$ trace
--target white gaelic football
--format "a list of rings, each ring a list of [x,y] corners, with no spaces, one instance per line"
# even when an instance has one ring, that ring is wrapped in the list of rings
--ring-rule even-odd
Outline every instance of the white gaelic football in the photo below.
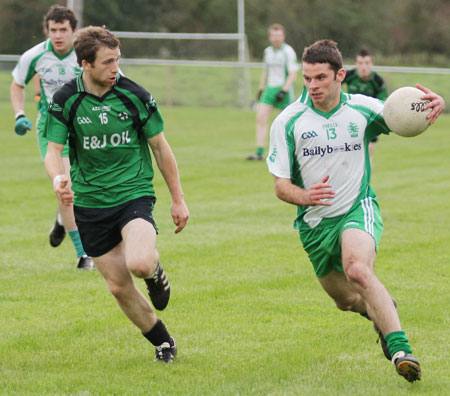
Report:
[[[392,132],[404,137],[414,137],[425,131],[429,125],[430,120],[425,118],[432,109],[423,110],[425,106],[429,101],[419,99],[424,95],[424,92],[414,87],[403,87],[393,91],[386,100],[383,113],[386,124]]]

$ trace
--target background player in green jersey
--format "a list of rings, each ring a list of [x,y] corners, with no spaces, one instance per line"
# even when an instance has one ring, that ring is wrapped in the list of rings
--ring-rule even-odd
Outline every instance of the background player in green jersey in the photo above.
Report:
[[[44,17],[44,32],[49,38],[45,41],[38,44],[23,54],[13,73],[13,81],[11,85],[11,101],[15,114],[16,121],[15,126],[15,132],[19,135],[23,135],[32,128],[32,123],[26,116],[23,109],[25,100],[24,87],[35,76],[39,76],[32,81],[40,83],[38,108],[39,114],[36,124],[38,140],[42,160],[45,156],[48,142],[45,136],[45,128],[48,104],[56,91],[63,85],[74,77],[80,70],[76,62],[76,58],[73,48],[73,40],[77,25],[77,19],[71,10],[63,6],[53,5]],[[91,258],[87,256],[83,248],[74,218],[72,206],[59,205],[58,215],[50,234],[50,244],[54,247],[59,246],[65,237],[67,229],[72,241],[78,258],[77,268],[84,269],[93,269],[93,264]],[[63,155],[65,173],[69,178],[70,165],[68,155],[68,146]]]
[[[382,132],[390,133],[383,119],[383,103],[367,96],[344,94],[340,88],[346,73],[342,65],[342,57],[335,42],[328,40],[321,40],[304,49],[302,72],[308,95],[285,109],[275,120],[271,129],[269,156],[267,162],[270,172],[275,176],[275,194],[282,200],[297,206],[298,216],[295,225],[321,285],[341,310],[357,312],[373,321],[375,330],[379,334],[384,354],[395,365],[397,372],[411,382],[420,379],[420,363],[413,355],[392,299],[384,286],[373,272],[378,244],[383,227],[376,196],[370,186],[370,165],[367,160],[367,145],[372,137]],[[445,107],[444,100],[438,95],[418,85],[424,92],[422,99],[431,102],[425,107],[433,109],[427,117],[432,124]]]
[[[268,28],[269,39],[271,46],[267,47],[264,52],[264,68],[261,76],[258,95],[258,99],[256,131],[256,152],[247,157],[248,160],[264,160],[263,154],[266,143],[269,118],[274,108],[283,109],[291,103],[294,99],[294,94],[292,86],[297,74],[299,68],[297,60],[296,54],[292,47],[285,43],[285,30],[283,26],[279,24],[273,24]]]
[[[152,182],[154,173],[149,148],[149,144],[172,197],[172,218],[177,227],[176,234],[184,228],[189,217],[189,212],[184,200],[175,158],[164,136],[162,117],[153,98],[144,88],[119,74],[120,42],[110,31],[100,27],[88,27],[79,32],[74,44],[79,64],[84,67],[82,74],[59,90],[55,95],[49,108],[48,131],[49,146],[45,160],[46,169],[54,184],[54,190],[59,200],[66,206],[73,202],[76,221],[87,253],[92,256],[96,266],[105,279],[111,292],[124,313],[156,348],[156,361],[171,362],[177,353],[177,345],[155,313],[150,303],[135,286],[131,274],[145,280],[153,306],[161,311],[168,305],[170,294],[170,285],[159,261],[159,255],[156,246],[156,227],[151,213],[156,199]],[[64,143],[69,136],[70,142],[71,173],[73,193],[61,159]]]
[[[377,73],[372,70],[373,66],[373,58],[370,52],[362,48],[356,56],[355,64],[356,68],[348,71],[343,82],[347,85],[347,91],[352,94],[361,94],[377,98],[384,101],[388,95],[387,89],[383,78]],[[373,166],[373,155],[378,137],[374,137],[369,145],[369,150],[371,163]]]

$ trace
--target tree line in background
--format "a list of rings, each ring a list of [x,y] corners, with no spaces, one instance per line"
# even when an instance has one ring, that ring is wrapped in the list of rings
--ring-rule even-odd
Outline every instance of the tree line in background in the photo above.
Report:
[[[292,45],[300,58],[304,47],[321,38],[329,38],[337,41],[345,58],[351,59],[362,46],[384,59],[390,59],[391,63],[415,64],[448,67],[450,56],[450,2],[446,0],[286,0],[245,0],[245,25],[251,60],[261,60],[263,50],[267,45],[267,26],[276,22],[283,24],[287,32],[287,42]],[[105,25],[113,31],[179,32],[200,33],[237,33],[237,0],[84,0],[83,25]],[[65,5],[67,1],[33,0],[1,0],[0,5],[0,54],[19,54],[43,40],[42,17],[50,5],[56,3]],[[180,40],[161,43],[156,40],[130,40],[123,40],[123,56],[154,58],[160,57],[221,59],[225,56],[236,56],[236,43],[209,43]]]

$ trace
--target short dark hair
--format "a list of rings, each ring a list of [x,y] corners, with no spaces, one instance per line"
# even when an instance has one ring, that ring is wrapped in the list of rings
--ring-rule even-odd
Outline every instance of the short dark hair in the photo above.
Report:
[[[372,56],[371,52],[367,49],[366,48],[362,48],[362,50],[361,48],[357,54],[357,56],[365,57],[368,56],[372,57]]]
[[[73,11],[66,7],[59,5],[52,5],[46,15],[44,15],[43,22],[43,27],[44,31],[48,31],[48,23],[50,20],[58,23],[62,23],[66,20],[68,20],[72,29],[75,30],[77,26],[78,21]]]
[[[100,47],[107,47],[111,49],[120,48],[120,43],[119,39],[104,26],[101,27],[97,26],[90,26],[80,30],[76,35],[74,46],[77,57],[77,61],[80,66],[82,65],[82,60],[85,60],[91,64],[95,62],[97,52]]]
[[[336,74],[338,70],[343,69],[343,63],[342,56],[337,46],[337,43],[331,40],[326,39],[317,41],[313,44],[305,48],[303,53],[302,60],[303,62],[312,64],[317,63],[328,63]]]

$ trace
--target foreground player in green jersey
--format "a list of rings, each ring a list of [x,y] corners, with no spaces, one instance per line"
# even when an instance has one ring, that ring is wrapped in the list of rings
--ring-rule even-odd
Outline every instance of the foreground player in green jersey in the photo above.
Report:
[[[34,77],[39,76],[34,81],[40,83],[38,106],[39,112],[36,125],[39,148],[41,153],[41,158],[44,159],[48,143],[45,134],[45,129],[48,105],[56,91],[72,79],[80,72],[73,46],[74,35],[77,29],[77,20],[72,10],[59,5],[53,5],[44,17],[44,31],[49,38],[45,41],[38,44],[24,53],[12,73],[13,79],[10,90],[11,96],[11,101],[15,114],[15,132],[19,135],[23,135],[33,127],[31,122],[24,113],[24,103],[25,99],[24,88]],[[76,268],[92,270],[93,266],[91,258],[87,256],[83,248],[74,218],[72,205],[59,205],[57,218],[49,236],[51,246],[56,247],[62,243],[67,230],[75,249],[78,260]],[[64,173],[69,177],[70,165],[68,155],[68,146],[66,145],[63,155]]]
[[[385,101],[388,95],[387,89],[383,78],[378,74],[372,70],[373,66],[373,58],[370,52],[362,48],[356,56],[355,64],[356,68],[347,72],[343,83],[347,84],[348,90],[347,88],[348,93],[355,94],[362,94]],[[369,152],[372,166],[373,164],[373,158],[375,147],[378,137],[374,137],[369,144]]]
[[[395,304],[386,289],[374,273],[375,258],[383,227],[380,211],[376,196],[369,184],[371,169],[368,156],[368,144],[373,137],[382,132],[388,134],[389,130],[383,119],[383,102],[368,96],[344,94],[340,88],[345,76],[340,52],[333,41],[321,40],[306,48],[303,54],[303,76],[307,92],[297,101],[285,109],[275,120],[271,129],[269,155],[267,159],[268,168],[275,178],[275,194],[282,200],[297,206],[298,214],[295,225],[321,285],[341,310],[357,312],[373,321],[375,330],[379,334],[384,354],[395,365],[397,372],[411,382],[419,380],[421,374],[419,361],[412,355],[412,351],[401,325]],[[433,109],[428,116],[432,124],[444,108],[444,100],[436,94],[418,85],[424,92],[423,99],[431,102],[425,107]]]
[[[46,169],[54,184],[54,190],[59,200],[66,205],[74,204],[75,217],[86,252],[92,257],[97,268],[105,279],[111,292],[124,313],[156,348],[156,360],[168,363],[174,359],[177,352],[177,345],[155,313],[151,305],[134,284],[132,275],[145,280],[154,307],[161,311],[168,305],[170,294],[170,285],[159,261],[159,255],[156,249],[156,227],[151,213],[156,200],[153,185],[154,170],[148,145],[150,145],[157,164],[168,186],[172,199],[172,217],[179,233],[185,226],[189,216],[180,183],[176,160],[163,134],[163,119],[152,96],[142,87],[119,74],[120,43],[116,36],[103,27],[88,27],[78,32],[74,45],[78,61],[83,70],[82,74],[61,88],[55,95],[49,109],[50,115],[47,128],[49,144],[45,162]],[[70,150],[72,189],[66,175],[61,158],[64,144],[69,138]]]
[[[246,157],[247,160],[264,160],[263,155],[267,137],[269,118],[275,108],[282,110],[287,106],[294,101],[293,83],[295,80],[299,68],[296,54],[292,47],[285,43],[285,30],[283,26],[279,24],[273,24],[268,28],[269,40],[271,45],[264,50],[264,68],[260,80],[258,96],[258,102],[256,121],[256,152]]]

